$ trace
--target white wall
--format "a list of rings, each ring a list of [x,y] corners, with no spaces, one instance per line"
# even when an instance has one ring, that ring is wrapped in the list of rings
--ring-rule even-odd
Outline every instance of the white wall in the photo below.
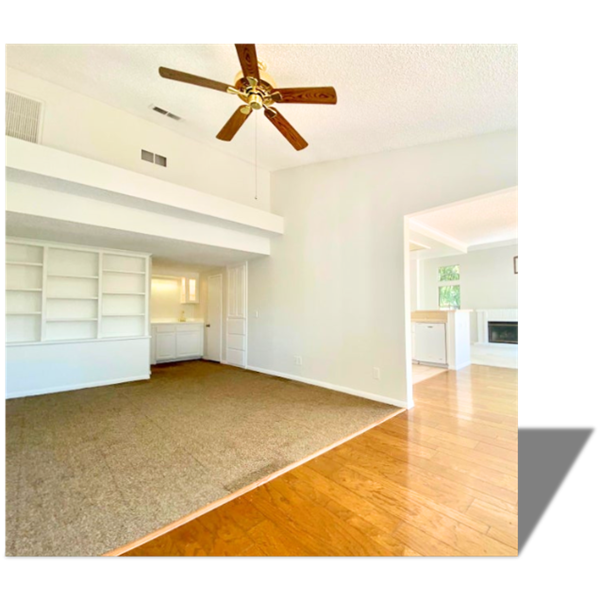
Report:
[[[11,68],[6,68],[6,89],[44,102],[41,144],[172,182],[265,210],[270,209],[270,173],[263,169],[258,169],[258,200],[254,200],[255,178],[253,165],[213,149],[170,130],[70,90]],[[169,165],[165,168],[140,160],[141,148],[167,157]]]
[[[185,266],[163,266],[157,262],[153,262],[150,304],[150,315],[152,320],[161,319],[179,319],[182,310],[186,319],[201,319],[203,315],[203,309],[199,303],[181,303],[181,278],[196,279],[198,298],[200,298],[200,271],[193,271]]]
[[[422,271],[422,261],[411,259],[410,262],[410,307],[411,311],[418,309],[420,303]]]
[[[405,215],[512,186],[517,184],[516,132],[505,132],[302,167],[273,173],[272,182],[272,210],[286,219],[286,235],[272,241],[271,256],[249,261],[249,366],[343,388],[402,405],[411,402],[410,378],[407,374],[409,350],[407,340],[409,296],[405,297]],[[373,367],[381,368],[381,380],[373,379]],[[303,365],[295,365],[294,356],[302,356]]]
[[[513,270],[513,257],[518,255],[518,244],[494,248],[471,251],[465,254],[422,260],[421,297],[419,308],[423,310],[433,310],[438,308],[438,267],[458,264],[460,268],[461,308],[472,310],[494,308],[518,308],[518,277]],[[475,314],[471,314],[471,341],[477,339]]]

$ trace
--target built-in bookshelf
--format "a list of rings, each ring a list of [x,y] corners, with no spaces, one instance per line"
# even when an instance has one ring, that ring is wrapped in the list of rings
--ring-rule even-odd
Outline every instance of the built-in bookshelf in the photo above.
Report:
[[[108,338],[143,335],[147,325],[146,307],[148,291],[148,283],[146,263],[146,258],[142,257],[125,256],[121,254],[105,253],[103,257],[102,278],[102,324],[101,331],[102,337]]]
[[[142,337],[148,335],[148,256],[117,251],[21,240],[8,240],[6,244],[6,344],[13,344]]]

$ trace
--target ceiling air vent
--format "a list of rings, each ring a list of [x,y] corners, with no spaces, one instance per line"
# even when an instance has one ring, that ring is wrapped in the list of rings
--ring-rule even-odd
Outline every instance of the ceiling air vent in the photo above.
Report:
[[[170,112],[160,107],[153,105],[151,105],[152,110],[160,114],[177,121],[181,120],[181,117]]]
[[[42,103],[8,91],[6,93],[6,124],[5,135],[31,142],[38,143],[39,139],[39,134]]]

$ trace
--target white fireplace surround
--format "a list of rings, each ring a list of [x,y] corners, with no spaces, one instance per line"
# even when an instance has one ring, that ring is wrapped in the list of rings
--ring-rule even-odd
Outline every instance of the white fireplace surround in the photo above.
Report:
[[[488,332],[488,321],[507,322],[518,322],[518,309],[484,309],[482,310],[476,310],[477,324],[477,343],[489,343]]]

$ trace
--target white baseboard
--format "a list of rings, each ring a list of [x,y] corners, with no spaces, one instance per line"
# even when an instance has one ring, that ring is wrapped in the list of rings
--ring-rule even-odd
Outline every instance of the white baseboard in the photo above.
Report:
[[[406,401],[358,390],[307,378],[290,374],[269,370],[251,366],[247,366],[246,369],[254,371],[268,375],[275,376],[300,382],[328,389],[371,400],[391,405],[402,408],[412,408],[414,404],[412,403],[409,405]]]
[[[21,392],[6,394],[6,399],[18,398],[34,396],[82,389],[112,385],[129,382],[150,379],[150,373],[146,376],[140,376],[92,382],[88,383],[54,387],[52,388],[38,389]]]

